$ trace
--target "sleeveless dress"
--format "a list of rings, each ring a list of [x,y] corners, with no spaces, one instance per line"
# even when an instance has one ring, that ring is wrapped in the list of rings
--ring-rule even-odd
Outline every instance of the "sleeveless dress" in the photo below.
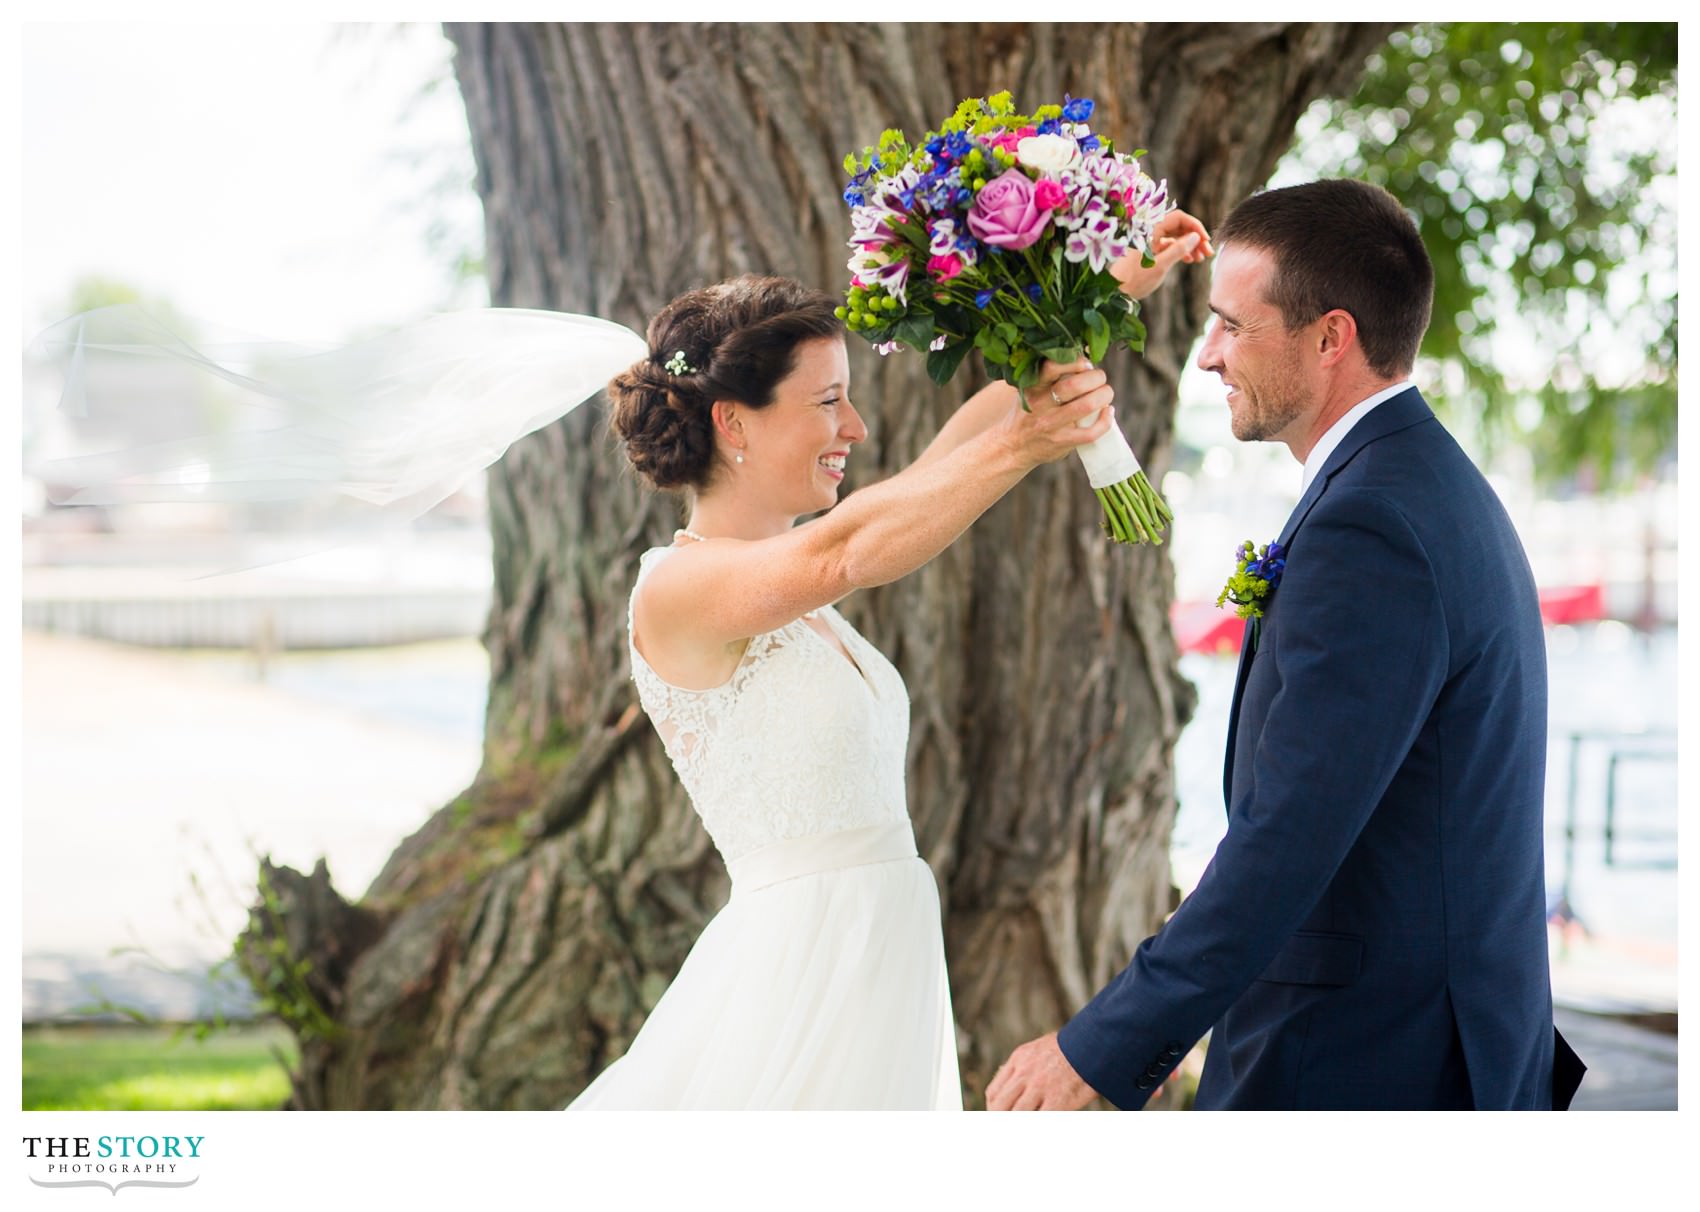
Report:
[[[632,644],[628,605],[628,641],[638,697],[732,878],[731,899],[706,927],[625,1055],[614,1062],[566,1109],[952,1109],[962,1106],[937,883],[916,850],[903,782],[910,712],[906,690],[896,669],[829,606],[818,611],[854,659],[852,664],[802,618],[751,640],[729,681],[709,691],[686,690],[662,681]],[[656,547],[642,556],[637,583],[673,549]]]

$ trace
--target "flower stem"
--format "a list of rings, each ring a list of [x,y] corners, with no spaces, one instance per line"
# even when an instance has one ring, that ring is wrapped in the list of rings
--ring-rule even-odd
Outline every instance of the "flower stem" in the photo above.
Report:
[[[1127,480],[1094,490],[1104,512],[1106,531],[1114,541],[1126,544],[1148,543],[1154,545],[1162,545],[1161,533],[1173,519],[1172,513],[1141,470]]]

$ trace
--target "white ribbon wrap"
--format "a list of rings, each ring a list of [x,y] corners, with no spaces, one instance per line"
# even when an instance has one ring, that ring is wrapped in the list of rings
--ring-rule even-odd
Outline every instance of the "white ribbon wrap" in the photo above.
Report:
[[[1110,429],[1089,445],[1078,449],[1077,454],[1087,470],[1090,485],[1095,489],[1105,488],[1128,480],[1141,470],[1141,466],[1119,426],[1119,422],[1113,415]],[[1079,423],[1082,428],[1089,427],[1096,419],[1088,419]]]

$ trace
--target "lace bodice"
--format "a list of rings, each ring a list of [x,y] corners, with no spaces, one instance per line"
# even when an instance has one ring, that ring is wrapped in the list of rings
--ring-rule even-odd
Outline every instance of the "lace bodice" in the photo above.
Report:
[[[819,611],[856,662],[854,666],[802,618],[752,639],[728,682],[704,692],[671,686],[652,670],[632,641],[631,609],[628,605],[628,646],[640,701],[662,739],[666,751],[714,843],[728,863],[772,842],[907,819],[904,779],[909,713],[907,692],[897,670],[830,607]],[[654,548],[643,555],[633,597],[649,570],[674,548]]]

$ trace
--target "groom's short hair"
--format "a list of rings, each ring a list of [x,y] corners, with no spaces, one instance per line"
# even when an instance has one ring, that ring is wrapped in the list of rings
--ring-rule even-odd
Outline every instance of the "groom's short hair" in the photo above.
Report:
[[[1267,251],[1275,262],[1266,300],[1279,309],[1289,330],[1305,326],[1334,308],[1352,314],[1367,364],[1380,375],[1393,378],[1410,372],[1429,321],[1434,291],[1434,270],[1413,219],[1386,189],[1358,180],[1334,179],[1263,191],[1240,203],[1214,233],[1218,245],[1238,244]]]

